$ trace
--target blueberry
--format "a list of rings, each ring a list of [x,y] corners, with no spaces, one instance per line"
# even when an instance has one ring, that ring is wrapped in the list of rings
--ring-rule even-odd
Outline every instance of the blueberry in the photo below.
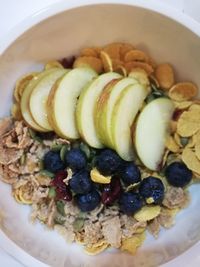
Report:
[[[123,167],[121,168],[120,173],[120,177],[126,185],[134,184],[140,182],[141,180],[141,174],[139,168],[132,162],[125,162]]]
[[[101,200],[100,196],[98,192],[99,191],[94,190],[86,194],[82,194],[76,195],[75,199],[77,204],[77,205],[81,211],[86,212],[88,212],[94,210],[99,204]]]
[[[73,170],[79,170],[85,167],[87,163],[87,159],[85,153],[78,148],[74,148],[72,149],[66,153],[65,157],[65,161],[68,167],[69,167]]]
[[[177,187],[183,187],[185,186],[191,181],[192,177],[192,171],[188,169],[186,165],[184,163],[180,162],[174,162],[167,166],[167,167],[165,171],[166,178],[170,185]]]
[[[80,194],[84,194],[90,192],[92,188],[92,181],[91,181],[89,172],[85,170],[81,170],[77,172],[75,172],[72,176],[72,177],[69,182],[71,188],[75,193]]]
[[[140,195],[145,199],[146,203],[150,204],[154,203],[156,204],[160,204],[162,201],[164,197],[164,186],[161,180],[160,179],[155,177],[150,176],[142,180],[141,184],[140,182],[139,191]]]
[[[122,164],[122,160],[117,154],[117,153],[112,150],[108,149],[104,150],[97,156],[96,161],[96,167],[101,174],[107,176],[109,176],[115,174],[120,168]]]
[[[142,199],[138,193],[128,192],[126,192],[122,194],[119,201],[120,208],[122,212],[128,215],[131,215],[137,211],[142,208],[143,203]]]
[[[59,171],[64,169],[65,168],[65,164],[64,163],[61,159],[59,153],[54,151],[51,151],[47,152],[44,156],[43,162],[44,164],[44,168],[49,171],[55,173]]]

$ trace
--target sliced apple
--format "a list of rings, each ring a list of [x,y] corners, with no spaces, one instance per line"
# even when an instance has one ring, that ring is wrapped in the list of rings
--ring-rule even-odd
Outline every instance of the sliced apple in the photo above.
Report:
[[[33,78],[28,84],[23,91],[20,104],[22,115],[25,121],[29,126],[37,131],[45,132],[47,130],[45,129],[36,123],[31,114],[29,108],[29,101],[31,93],[36,85],[38,84],[41,79],[42,79],[47,75],[54,71],[54,69],[50,69],[52,70],[46,70],[34,76]]]
[[[84,88],[80,95],[77,106],[76,113],[77,124],[78,130],[82,138],[92,147],[98,148],[102,148],[103,146],[98,137],[98,134],[95,127],[95,122],[94,118],[95,110],[95,106],[100,95],[104,88],[110,81],[121,78],[122,77],[119,73],[110,72],[101,75],[91,82],[88,86]]]
[[[39,126],[47,130],[48,131],[53,131],[53,129],[49,123],[48,121],[47,114],[47,102],[48,96],[52,87],[58,78],[59,78],[69,71],[69,70],[59,68],[55,69],[54,70],[54,71],[48,74],[40,80],[37,84],[33,89],[30,96],[29,102],[29,106],[31,114],[34,119]]]
[[[89,68],[77,68],[70,71],[62,77],[58,79],[52,88],[48,97],[47,104],[48,115],[48,119],[55,132],[59,135],[64,138],[71,139],[78,139],[80,136],[77,128],[75,115],[75,111],[77,103],[77,100],[83,88],[90,82],[97,77],[97,73],[93,69]],[[84,119],[87,121],[87,118]]]
[[[147,90],[145,86],[138,84],[133,84],[135,85],[130,85],[125,88],[121,93],[118,98],[115,104],[112,114],[111,125],[112,135],[112,139],[114,143],[115,150],[116,150],[120,157],[127,161],[130,161],[134,159],[134,152],[131,133],[131,128],[135,118],[138,112],[142,106],[143,102],[147,95]]]
[[[122,78],[124,79],[111,81],[104,89],[97,102],[95,112],[95,124],[98,131],[99,138],[103,144],[114,149],[114,143],[112,139],[112,130],[111,123],[112,113],[116,102],[118,98],[121,93],[127,86],[132,85],[138,83],[135,79],[131,78]]]
[[[166,138],[169,132],[169,125],[174,109],[173,103],[170,99],[164,98],[159,98],[154,100],[147,105],[142,111],[138,118],[136,127],[135,132],[135,145],[137,153],[140,159],[146,167],[152,170],[158,170],[160,162],[161,163],[165,147]]]

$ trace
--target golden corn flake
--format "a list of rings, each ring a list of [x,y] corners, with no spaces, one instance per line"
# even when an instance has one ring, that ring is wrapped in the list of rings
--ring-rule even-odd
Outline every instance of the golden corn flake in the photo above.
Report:
[[[143,243],[145,239],[145,232],[144,232],[140,234],[135,234],[135,235],[129,238],[123,240],[120,249],[123,251],[129,252],[130,254],[135,255],[136,252],[138,247],[140,247]]]
[[[169,96],[172,100],[179,101],[184,101],[189,100],[196,96],[198,92],[198,89],[196,85],[190,82],[181,82],[176,84],[171,88],[169,92]]]
[[[183,102],[174,101],[175,107],[176,108],[180,110],[184,109],[188,109],[193,103],[192,101],[181,101]]]
[[[148,86],[150,84],[149,81],[147,73],[145,72],[146,71],[140,68],[134,68],[136,69],[132,69],[132,70],[129,74],[128,76],[133,78],[137,80],[140,83],[146,86]]]
[[[112,59],[120,59],[120,50],[122,46],[122,44],[120,43],[113,43],[106,45],[102,50],[108,54]]]
[[[99,58],[83,56],[84,57],[78,57],[75,61],[73,66],[74,68],[83,67],[89,67],[93,69],[99,74],[103,72],[103,65],[100,59]]]
[[[32,200],[31,200],[27,198],[26,197],[26,192],[24,192],[22,188],[19,188],[19,198],[21,202],[21,203],[29,205],[33,203]]]
[[[194,147],[195,145],[195,153],[198,159],[200,160],[200,132],[199,130],[196,135],[194,135],[195,143]]]
[[[47,63],[46,62],[45,69],[46,70],[54,68],[63,68],[63,65],[58,61],[51,61]]]
[[[111,181],[111,176],[104,176],[101,174],[99,172],[95,167],[94,169],[92,169],[90,173],[91,179],[93,182],[104,184],[109,184]]]
[[[21,98],[23,92],[25,88],[28,84],[38,73],[39,72],[32,72],[34,73],[30,73],[22,77],[18,80],[17,80],[14,91],[14,98],[16,102],[19,102]]]
[[[176,142],[175,140],[172,136],[168,136],[165,143],[166,148],[170,151],[175,153],[179,152],[179,146]]]
[[[149,58],[143,51],[139,50],[132,50],[128,52],[127,52],[124,57],[124,60],[125,62],[136,61],[148,62],[148,58]]]
[[[193,103],[189,108],[189,110],[200,110],[200,105],[196,103]]]
[[[76,243],[81,244],[79,245],[84,245],[85,244],[84,239],[84,233],[83,232],[81,233],[77,232],[75,238]]]
[[[16,103],[12,105],[11,110],[11,114],[14,119],[18,120],[22,120],[23,119],[20,107],[20,104],[18,103]]]
[[[180,136],[185,137],[189,137],[195,134],[200,128],[200,110],[196,109],[195,110],[191,110],[183,112],[180,117],[177,124],[177,132]]]
[[[100,57],[102,61],[103,65],[103,67],[105,72],[112,72],[113,70],[112,60],[108,54],[106,52],[102,51],[101,50]]]
[[[146,206],[142,207],[142,209],[135,213],[134,216],[135,219],[140,222],[148,221],[153,219],[159,215],[161,210],[161,207],[158,205],[154,206],[154,205],[150,206]]]
[[[128,43],[123,43],[121,44],[120,53],[120,57],[123,61],[124,59],[124,58],[127,53],[128,52],[134,49],[135,49],[133,45]]]
[[[162,64],[158,65],[155,71],[155,76],[158,81],[158,82],[163,89],[168,90],[171,88],[174,83],[174,71],[171,65],[166,63],[164,64]]]
[[[106,249],[108,248],[109,244],[105,242],[104,243],[98,246],[94,245],[96,246],[89,247],[85,247],[84,250],[84,252],[89,255],[96,255],[102,252]]]
[[[128,73],[129,73],[133,70],[132,69],[136,68],[140,68],[144,70],[148,75],[151,75],[152,74],[154,70],[152,66],[147,63],[143,62],[133,61],[129,61],[131,62],[126,62],[125,65],[125,67]]]
[[[95,48],[89,48],[91,47],[87,48],[83,48],[80,53],[81,56],[98,57],[99,53],[98,52]]]
[[[193,149],[187,148],[185,148],[182,153],[182,159],[183,161],[190,170],[200,175],[200,162],[196,155],[195,154],[192,150]]]

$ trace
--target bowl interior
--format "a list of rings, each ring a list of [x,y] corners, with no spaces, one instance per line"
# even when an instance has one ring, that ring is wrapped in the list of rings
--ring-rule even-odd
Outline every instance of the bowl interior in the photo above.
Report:
[[[0,57],[0,97],[1,101],[0,110],[0,117],[7,115],[11,105],[13,86],[18,77],[32,70],[39,70],[46,61],[76,54],[81,48],[94,45],[98,46],[117,41],[129,42],[146,51],[158,62],[170,62],[176,70],[176,80],[186,81],[190,80],[200,85],[200,77],[199,73],[200,65],[199,49],[200,45],[200,38],[179,23],[152,11],[134,6],[122,5],[101,4],[76,8],[61,13],[49,18],[27,31],[10,46]],[[31,255],[52,266],[82,266],[83,262],[87,266],[109,266],[109,262],[114,266],[153,266],[158,265],[176,257],[190,247],[200,239],[200,213],[196,212],[200,203],[199,185],[190,186],[191,198],[191,203],[189,207],[178,214],[175,226],[171,229],[162,231],[158,240],[148,236],[143,246],[134,257],[118,251],[110,251],[95,257],[85,256],[80,246],[66,244],[62,238],[52,231],[47,231],[41,224],[31,225],[28,221],[29,207],[17,205],[11,196],[10,187],[1,182],[0,191],[1,198],[0,209],[4,217],[0,227],[9,238]]]

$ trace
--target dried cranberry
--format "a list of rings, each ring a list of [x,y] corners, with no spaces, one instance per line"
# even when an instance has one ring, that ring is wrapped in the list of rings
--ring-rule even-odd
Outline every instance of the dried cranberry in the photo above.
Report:
[[[56,199],[61,199],[67,201],[71,201],[72,199],[72,194],[69,188],[64,182],[63,180],[67,177],[67,172],[65,171],[59,171],[56,175],[54,179],[53,179],[51,183],[54,187],[55,185],[56,195]]]
[[[72,57],[67,57],[60,60],[60,62],[63,66],[65,68],[72,68],[73,66],[73,64],[75,60],[75,56],[70,56]]]
[[[186,110],[175,109],[175,110],[172,117],[173,120],[176,121],[180,118],[181,114]]]
[[[102,203],[106,205],[110,205],[116,200],[120,197],[122,190],[121,184],[119,179],[117,178],[113,178],[115,179],[112,179],[111,183],[104,186],[101,198],[102,199]]]

